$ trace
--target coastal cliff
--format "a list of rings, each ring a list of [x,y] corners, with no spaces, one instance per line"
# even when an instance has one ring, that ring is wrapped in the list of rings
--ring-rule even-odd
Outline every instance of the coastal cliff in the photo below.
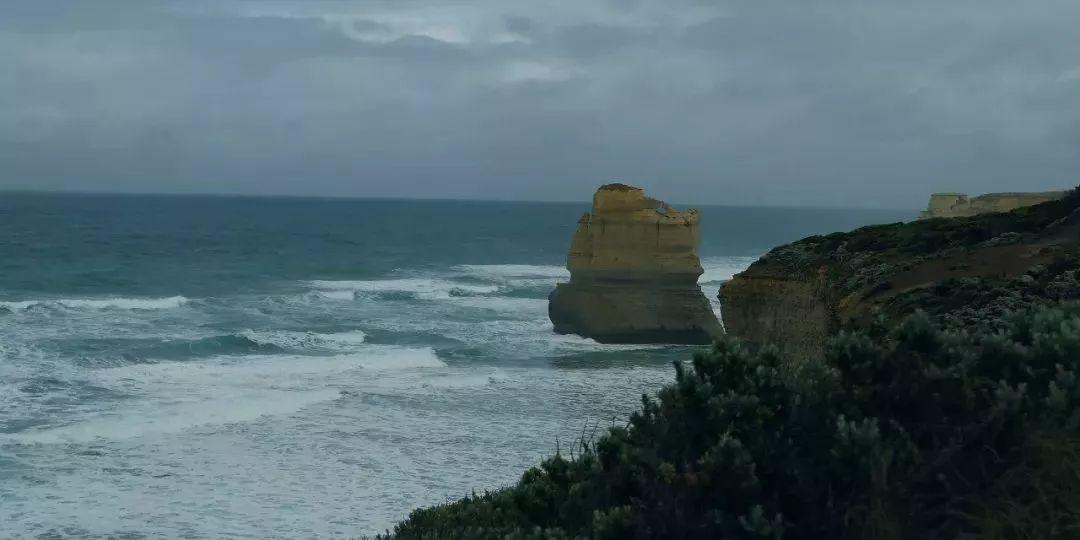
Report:
[[[1009,212],[1021,208],[1060,199],[1065,196],[1066,192],[1062,191],[1044,192],[992,193],[970,198],[967,194],[953,193],[936,193],[931,196],[927,209],[920,214],[920,219],[968,217],[988,213],[996,213]]]
[[[803,358],[823,354],[827,338],[842,329],[864,327],[881,320],[896,320],[917,310],[925,311],[945,326],[962,327],[1012,311],[1080,298],[1077,270],[1080,266],[1080,196],[1074,191],[1058,199],[1006,213],[993,213],[964,218],[931,220],[866,227],[852,232],[813,237],[775,249],[725,285],[720,292],[724,325],[728,333],[758,345],[771,344],[790,355]]]
[[[508,487],[414,512],[385,539],[593,538],[606,540],[669,538],[1057,538],[1066,530],[1080,530],[1078,431],[1080,421],[1080,287],[1080,194],[1007,214],[883,225],[808,239],[775,249],[721,289],[727,335],[685,363],[675,362],[675,381],[643,401],[630,420],[565,452],[557,451]]]
[[[647,197],[641,189],[623,184],[609,184],[600,187],[594,196],[592,211],[581,218],[572,240],[567,262],[571,275],[570,283],[559,284],[550,297],[549,314],[557,333],[580,335],[608,343],[707,343],[723,333],[708,301],[696,283],[703,270],[698,255],[699,233],[698,229],[699,215],[695,210],[677,211],[661,201]]]

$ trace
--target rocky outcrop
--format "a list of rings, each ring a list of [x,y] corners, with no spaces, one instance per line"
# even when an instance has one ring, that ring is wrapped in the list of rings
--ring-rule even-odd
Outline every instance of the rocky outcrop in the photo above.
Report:
[[[813,237],[775,249],[723,286],[720,293],[725,331],[752,344],[774,346],[793,358],[821,354],[830,336],[843,329],[897,320],[919,309],[949,327],[964,328],[986,325],[1015,310],[1080,298],[1080,196],[1074,191],[1052,201],[1008,213],[989,213],[961,220],[932,220],[867,227],[852,232]]]
[[[696,284],[702,270],[698,254],[699,234],[699,215],[695,210],[677,211],[661,201],[646,197],[640,188],[619,184],[601,186],[594,196],[592,212],[583,216],[573,237],[567,263],[571,276],[569,283],[560,283],[550,297],[549,314],[557,333],[582,335],[606,343],[708,343],[723,332],[708,300]]]
[[[938,193],[932,195],[927,209],[920,214],[920,219],[967,217],[988,213],[1010,212],[1017,209],[1060,199],[1066,195],[1065,191],[1014,193],[993,193],[970,198],[966,194],[954,193]]]

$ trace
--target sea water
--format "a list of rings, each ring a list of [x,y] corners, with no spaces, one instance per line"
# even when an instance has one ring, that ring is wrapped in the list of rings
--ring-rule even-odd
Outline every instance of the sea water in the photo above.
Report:
[[[672,362],[690,357],[694,347],[604,345],[580,337],[555,335],[547,316],[547,294],[569,275],[563,266],[570,238],[585,204],[0,194],[0,537],[81,538],[351,538],[385,531],[416,507],[442,503],[472,492],[508,486],[546,455],[626,421],[641,400],[673,379]],[[912,218],[912,212],[882,211],[702,207],[703,290],[714,302],[719,285],[774,245],[814,234]]]

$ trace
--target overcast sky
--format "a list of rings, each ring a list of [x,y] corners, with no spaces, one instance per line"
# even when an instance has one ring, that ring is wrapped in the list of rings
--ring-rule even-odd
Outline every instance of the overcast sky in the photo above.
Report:
[[[921,207],[932,190],[977,192],[1066,188],[1080,182],[1080,0],[734,0],[561,0],[557,1],[337,0],[3,0],[0,10],[0,189],[281,194],[347,196],[586,200],[597,185],[616,179],[641,186],[667,200],[699,203],[897,207]]]

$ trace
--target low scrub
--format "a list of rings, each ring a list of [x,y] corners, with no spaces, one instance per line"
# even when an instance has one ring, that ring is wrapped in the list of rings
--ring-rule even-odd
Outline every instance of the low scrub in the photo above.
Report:
[[[792,363],[770,350],[753,351],[732,340],[724,340],[686,364],[677,364],[675,382],[644,402],[627,426],[615,428],[594,442],[584,441],[572,457],[558,454],[525,473],[514,487],[415,512],[389,535],[400,539],[857,538],[1080,538],[1080,309],[1059,306],[1022,313],[983,331],[945,330],[926,314],[917,314],[890,329],[874,328],[835,336],[824,357]]]

